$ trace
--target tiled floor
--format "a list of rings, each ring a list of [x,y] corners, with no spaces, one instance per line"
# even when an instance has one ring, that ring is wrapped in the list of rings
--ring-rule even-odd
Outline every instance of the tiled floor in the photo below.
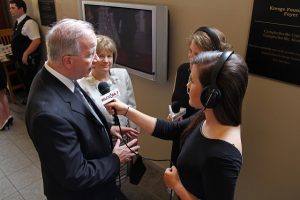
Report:
[[[26,129],[24,121],[24,113],[25,107],[21,105],[16,104],[12,104],[11,109],[14,120],[13,126],[11,126],[9,130],[0,131],[0,200],[44,200],[45,198],[43,194],[42,180],[39,161],[38,156],[28,135]]]

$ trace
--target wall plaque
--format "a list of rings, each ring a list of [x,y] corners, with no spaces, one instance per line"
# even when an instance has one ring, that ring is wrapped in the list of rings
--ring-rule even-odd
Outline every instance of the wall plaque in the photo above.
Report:
[[[40,12],[41,24],[44,26],[50,26],[57,21],[56,14],[55,5],[54,0],[38,0],[39,12]]]
[[[254,0],[252,18],[247,50],[246,59],[250,73],[256,74],[278,80],[300,85],[300,0]]]

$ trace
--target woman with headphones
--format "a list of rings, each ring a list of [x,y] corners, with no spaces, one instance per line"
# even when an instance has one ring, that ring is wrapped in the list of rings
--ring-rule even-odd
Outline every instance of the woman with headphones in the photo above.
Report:
[[[172,96],[172,102],[178,102],[180,107],[183,107],[187,109],[186,113],[182,118],[187,118],[197,112],[197,110],[189,105],[188,100],[188,95],[183,93],[187,90],[186,84],[188,80],[190,73],[191,67],[190,63],[193,57],[199,53],[205,51],[215,51],[213,50],[222,51],[229,50],[232,48],[231,44],[227,42],[226,38],[224,33],[214,27],[210,27],[202,26],[195,30],[193,34],[188,37],[187,42],[189,46],[188,53],[188,62],[182,64],[178,67],[175,79],[174,90]]]
[[[171,100],[173,106],[174,104],[179,108],[181,107],[186,108],[186,114],[181,119],[185,119],[191,116],[199,110],[189,105],[189,97],[186,92],[187,88],[187,84],[191,69],[191,62],[193,57],[199,53],[205,51],[212,51],[216,50],[220,51],[231,50],[232,47],[230,43],[228,43],[224,33],[217,29],[213,27],[202,26],[195,30],[194,33],[189,36],[187,40],[189,48],[188,51],[188,62],[180,65],[177,70],[174,86],[174,88]],[[180,150],[180,140],[174,140],[172,144],[171,159],[172,163],[176,166],[177,160]]]
[[[217,51],[209,51],[201,53],[194,57],[191,63],[191,75],[187,85],[189,98],[189,104],[200,111],[192,117],[181,121],[170,122],[147,115],[117,100],[106,105],[107,110],[111,113],[115,113],[112,108],[116,109],[117,114],[121,114],[128,117],[132,121],[154,137],[169,140],[180,138],[181,144],[181,150],[178,158],[177,167],[173,166],[165,171],[164,178],[166,185],[173,190],[183,200],[195,199],[224,200],[230,200],[234,199],[234,193],[242,162],[241,123],[242,102],[246,91],[248,80],[248,69],[244,60],[238,55],[230,51],[221,52]]]

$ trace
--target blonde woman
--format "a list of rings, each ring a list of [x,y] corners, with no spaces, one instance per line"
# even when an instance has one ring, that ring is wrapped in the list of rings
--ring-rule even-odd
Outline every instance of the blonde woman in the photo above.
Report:
[[[113,118],[107,111],[103,105],[100,99],[102,95],[98,90],[98,84],[101,82],[107,82],[110,86],[111,91],[116,88],[120,91],[120,95],[118,99],[136,109],[136,103],[132,85],[130,77],[126,69],[122,68],[118,68],[114,67],[117,57],[117,50],[115,42],[111,38],[107,36],[102,35],[98,35],[97,38],[96,54],[98,55],[98,59],[96,63],[89,76],[83,78],[77,81],[80,85],[93,100],[100,110],[105,117],[108,122],[113,123]],[[118,116],[121,126],[127,126],[133,128],[137,128],[135,124],[129,121],[126,117],[122,116]],[[120,170],[120,179],[123,180],[127,175],[131,164],[124,164]],[[126,136],[124,136],[124,140],[128,140]],[[116,182],[120,184],[120,180]]]

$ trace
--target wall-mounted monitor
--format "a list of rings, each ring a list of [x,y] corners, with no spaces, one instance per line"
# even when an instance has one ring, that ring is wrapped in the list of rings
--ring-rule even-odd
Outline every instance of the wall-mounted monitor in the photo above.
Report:
[[[131,4],[106,2],[102,1],[81,1],[82,19],[93,24],[97,34],[101,34],[109,36],[116,42],[118,50],[117,64],[126,68],[131,73],[147,79],[163,83],[167,81],[168,51],[168,10],[167,6],[157,5]]]

